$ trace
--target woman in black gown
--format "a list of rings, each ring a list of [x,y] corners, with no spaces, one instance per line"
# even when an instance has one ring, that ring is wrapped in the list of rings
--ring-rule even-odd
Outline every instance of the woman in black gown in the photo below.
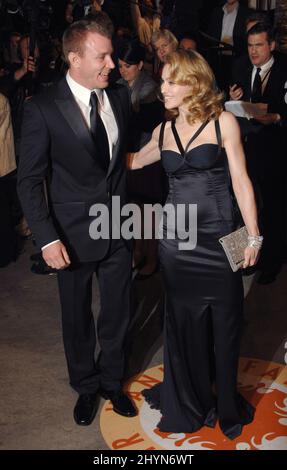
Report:
[[[242,320],[243,294],[241,273],[232,271],[218,239],[234,230],[233,206],[230,191],[230,175],[234,192],[250,237],[245,253],[244,267],[255,265],[261,241],[258,230],[256,208],[252,186],[247,174],[238,125],[233,115],[222,110],[222,96],[214,87],[214,79],[211,69],[203,58],[195,52],[176,51],[169,56],[163,70],[161,91],[171,119],[156,128],[150,142],[139,152],[130,155],[129,164],[131,169],[141,168],[160,159],[169,178],[169,193],[167,201],[177,209],[177,204],[185,204],[185,211],[187,216],[189,204],[197,204],[197,242],[194,249],[179,249],[179,236],[172,240],[167,237],[167,217],[163,217],[163,237],[160,241],[159,255],[166,291],[167,305],[165,319],[164,358],[164,382],[142,393],[151,406],[161,410],[162,418],[158,426],[161,431],[193,433],[204,425],[214,427],[218,416],[221,429],[228,438],[233,439],[241,434],[243,425],[252,421],[254,410],[236,391],[240,331]],[[215,394],[213,393],[212,372],[210,365],[211,349],[215,356]],[[210,333],[211,322],[213,339]]]

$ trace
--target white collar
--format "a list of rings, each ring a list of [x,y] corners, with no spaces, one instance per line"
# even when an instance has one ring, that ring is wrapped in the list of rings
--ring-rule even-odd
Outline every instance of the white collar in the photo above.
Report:
[[[225,14],[231,14],[237,12],[239,7],[239,3],[237,0],[236,4],[233,5],[236,5],[234,9],[229,12],[228,13],[226,4],[224,4],[224,6],[222,8]]]
[[[68,70],[66,77],[67,82],[74,96],[77,98],[87,106],[89,106],[90,102],[90,97],[92,92],[95,91],[100,100],[104,97],[104,94],[102,89],[95,89],[91,90],[81,85],[73,79]]]
[[[264,64],[260,66],[261,70],[261,71],[263,74],[267,72],[272,66],[274,62],[274,59],[273,54],[270,59]],[[253,69],[257,69],[258,67],[259,66],[253,65]]]

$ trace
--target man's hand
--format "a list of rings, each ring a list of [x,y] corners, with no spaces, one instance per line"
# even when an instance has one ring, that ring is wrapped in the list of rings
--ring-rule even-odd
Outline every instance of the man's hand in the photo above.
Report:
[[[280,115],[277,113],[266,113],[266,114],[254,116],[254,119],[262,124],[267,125],[269,125],[278,122],[280,119]]]
[[[43,258],[49,267],[56,269],[64,269],[68,267],[71,263],[71,262],[66,249],[62,242],[58,241],[47,247],[42,250],[42,254]]]
[[[240,100],[243,95],[243,91],[241,87],[240,88],[237,84],[233,84],[235,85],[229,87],[230,98],[233,100]]]

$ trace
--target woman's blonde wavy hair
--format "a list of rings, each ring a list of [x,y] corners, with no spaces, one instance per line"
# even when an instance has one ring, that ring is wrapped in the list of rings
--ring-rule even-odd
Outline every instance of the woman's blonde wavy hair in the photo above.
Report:
[[[223,110],[223,94],[216,87],[214,74],[206,61],[199,53],[192,51],[177,50],[167,56],[166,64],[170,66],[169,80],[177,84],[190,86],[190,91],[184,99],[184,103],[187,104],[189,114],[187,118],[189,124],[199,121],[204,122],[210,119],[217,119]],[[167,119],[175,119],[178,115],[178,109],[167,110]]]

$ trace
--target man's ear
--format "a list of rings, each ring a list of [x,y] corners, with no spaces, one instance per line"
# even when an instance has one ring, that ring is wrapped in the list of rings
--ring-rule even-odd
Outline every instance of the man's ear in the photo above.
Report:
[[[81,62],[79,54],[74,52],[70,52],[68,55],[69,62],[71,67],[76,68],[80,68],[81,64]]]
[[[270,50],[273,51],[274,51],[275,47],[276,47],[276,43],[275,40],[273,40],[270,45]]]

